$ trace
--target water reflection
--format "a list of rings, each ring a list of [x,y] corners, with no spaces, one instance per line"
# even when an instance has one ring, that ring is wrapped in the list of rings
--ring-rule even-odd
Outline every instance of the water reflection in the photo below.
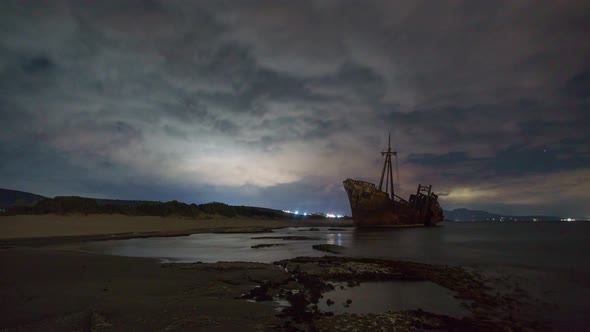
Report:
[[[342,233],[338,232],[339,233],[333,233],[328,230],[325,236],[326,241],[324,242],[327,244],[342,246],[344,246],[349,243],[344,243]]]
[[[444,227],[440,226],[436,227],[389,228],[355,228],[352,234],[351,254],[355,256],[409,260],[418,258],[423,261],[436,262],[445,252],[444,242],[445,232]]]
[[[172,262],[207,262],[230,261],[246,261],[270,263],[279,260],[302,256],[315,256],[334,255],[329,253],[312,249],[312,245],[325,243],[338,245],[347,247],[351,245],[351,239],[352,229],[333,231],[326,228],[317,228],[313,229],[292,227],[261,234],[197,234],[181,237],[166,237],[90,242],[65,246],[69,249],[115,255],[141,257],[153,257]],[[262,244],[279,244],[279,246],[252,248]],[[300,239],[280,239],[280,237],[291,237]],[[272,237],[272,239],[256,239],[260,237]]]
[[[453,292],[443,287],[429,281],[391,281],[389,282],[368,282],[362,283],[358,286],[350,288],[342,284],[336,284],[334,290],[324,293],[323,298],[318,304],[320,310],[326,312],[330,311],[336,314],[349,313],[363,314],[370,313],[377,313],[389,311],[410,310],[422,309],[431,312],[452,316],[460,318],[471,314],[455,297]],[[329,306],[327,300],[331,301]]]

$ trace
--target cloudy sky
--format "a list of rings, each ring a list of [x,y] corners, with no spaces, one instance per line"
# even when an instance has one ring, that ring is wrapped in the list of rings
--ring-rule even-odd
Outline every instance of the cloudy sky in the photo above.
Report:
[[[49,196],[74,195],[128,199],[176,200],[199,203],[212,201],[305,211],[350,212],[342,181],[348,177],[378,182],[388,131],[399,154],[401,192],[405,196],[420,183],[432,184],[445,209],[464,207],[504,213],[590,216],[590,7],[586,1],[472,1],[188,1],[184,0],[122,1],[36,1],[0,1],[0,187],[29,191]]]

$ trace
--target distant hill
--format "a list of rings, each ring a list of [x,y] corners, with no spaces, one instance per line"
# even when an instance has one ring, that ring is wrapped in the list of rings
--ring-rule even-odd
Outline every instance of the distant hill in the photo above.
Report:
[[[0,188],[0,208],[4,209],[8,207],[15,206],[33,206],[38,202],[47,198],[43,196],[21,191]]]
[[[474,210],[470,210],[465,208],[460,208],[454,210],[448,211],[444,210],[445,220],[450,221],[559,221],[562,217],[554,216],[529,215],[527,216],[516,216],[497,214],[492,213],[485,211]]]
[[[188,204],[176,201],[162,202],[154,201],[99,199],[75,196],[57,196],[53,198],[49,198],[39,195],[20,191],[5,189],[0,189],[0,209],[5,210],[0,212],[5,215],[26,214],[45,214],[49,213],[64,214],[72,213],[97,214],[117,214],[151,216],[178,216],[191,217],[217,215],[229,217],[280,218],[297,218],[306,219],[306,217],[290,215],[280,210],[259,207],[245,206],[233,206],[218,202],[214,202],[202,204]]]
[[[0,188],[0,209],[6,209],[8,213],[15,214],[73,213],[117,213],[131,215],[154,215],[161,216],[174,215],[194,217],[200,215],[216,214],[228,217],[240,216],[249,217],[288,218],[304,218],[306,217],[287,214],[280,210],[259,207],[243,206],[233,206],[217,202],[202,204],[190,204],[174,201],[166,202],[133,200],[98,199],[73,196],[58,196],[54,198],[49,198],[36,194],[20,191]],[[443,212],[447,221],[559,221],[562,217],[533,215],[525,216],[514,216],[491,213],[486,211],[474,210],[461,208]]]

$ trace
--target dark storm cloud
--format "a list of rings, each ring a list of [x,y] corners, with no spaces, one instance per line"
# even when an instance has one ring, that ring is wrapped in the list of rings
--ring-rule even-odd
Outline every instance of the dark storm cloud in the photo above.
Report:
[[[527,185],[541,193],[548,192],[547,182],[584,215],[583,193],[558,183],[582,179],[590,169],[588,99],[590,46],[586,35],[590,28],[590,8],[582,1],[492,2],[370,1],[140,1],[64,1],[5,1],[0,4],[0,131],[2,165],[1,184],[48,195],[64,193],[151,199],[215,200],[301,210],[331,209],[348,212],[340,181],[347,176],[375,180],[380,167],[379,153],[389,130],[400,158],[402,183],[433,182],[448,205],[499,206],[507,211],[515,206],[536,209],[547,202],[518,200],[493,202],[510,190],[523,194]]]
[[[440,167],[454,172],[443,173],[455,181],[469,182],[463,173],[462,168],[467,167],[479,176],[472,181],[479,181],[483,178],[492,179],[498,175],[509,176],[523,176],[581,169],[587,168],[590,163],[590,153],[581,153],[580,148],[589,142],[571,141],[563,141],[556,147],[537,147],[513,146],[497,151],[492,157],[472,157],[466,152],[451,152],[439,155],[431,154],[410,154],[406,163],[432,167]],[[590,152],[585,147],[586,152]]]
[[[565,89],[568,94],[573,97],[586,98],[586,99],[590,97],[590,68],[577,74],[569,80],[566,83]]]
[[[364,102],[373,103],[378,103],[378,100],[384,95],[385,85],[384,79],[376,73],[370,68],[361,66],[357,64],[345,63],[338,68],[336,72],[317,79],[309,80],[309,85],[312,90],[330,97],[346,101],[351,100],[360,99]]]
[[[33,73],[50,69],[54,66],[51,60],[46,57],[41,56],[32,58],[24,63],[22,67],[24,70]]]

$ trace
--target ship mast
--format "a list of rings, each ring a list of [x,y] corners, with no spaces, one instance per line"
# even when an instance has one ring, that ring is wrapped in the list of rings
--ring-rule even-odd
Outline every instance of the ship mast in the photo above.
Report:
[[[390,134],[389,132],[388,141],[388,147],[386,151],[382,151],[381,155],[385,157],[384,165],[382,170],[381,177],[378,190],[382,191],[383,181],[385,177],[385,186],[386,184],[385,193],[388,194],[393,200],[395,196],[394,191],[393,178],[391,157],[392,155],[396,157],[396,171],[398,179],[397,180],[399,183],[399,173],[397,173],[397,151],[392,151],[390,142],[391,140]]]

